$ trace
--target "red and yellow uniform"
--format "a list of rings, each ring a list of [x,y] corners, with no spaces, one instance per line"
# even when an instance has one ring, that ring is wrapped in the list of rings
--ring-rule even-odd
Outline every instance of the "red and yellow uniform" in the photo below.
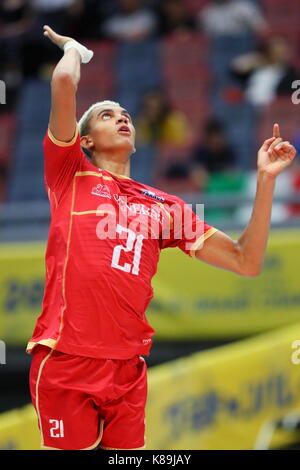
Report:
[[[147,321],[145,312],[153,294],[151,280],[156,272],[161,248],[178,247],[191,257],[204,240],[217,230],[201,221],[181,199],[130,179],[95,167],[87,158],[80,147],[78,131],[71,143],[58,142],[48,131],[44,141],[45,165],[45,181],[51,205],[51,223],[46,254],[46,280],[42,311],[26,350],[34,353],[31,370],[31,393],[38,415],[45,446],[59,448],[87,448],[99,442],[100,434],[103,447],[134,448],[143,446],[144,407],[146,399],[145,363],[139,355],[149,355],[154,331]],[[126,411],[126,395],[131,404]],[[84,415],[85,404],[89,411]],[[73,422],[69,414],[75,415]],[[128,428],[135,428],[134,434]],[[63,375],[65,367],[69,371]],[[68,433],[67,424],[72,431]],[[125,376],[129,379],[126,386]],[[108,408],[113,405],[114,411]]]

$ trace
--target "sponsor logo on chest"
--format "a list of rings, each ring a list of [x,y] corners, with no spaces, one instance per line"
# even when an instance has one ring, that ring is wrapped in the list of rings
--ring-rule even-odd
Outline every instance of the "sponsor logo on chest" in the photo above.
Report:
[[[165,199],[164,197],[156,195],[154,192],[147,190],[141,190],[142,194],[146,196],[148,196],[152,198],[163,202]]]
[[[103,184],[97,184],[96,186],[92,188],[91,194],[97,196],[111,198],[112,197],[108,186]]]
[[[135,216],[139,214],[141,215],[145,215],[156,220],[160,222],[165,218],[155,203],[150,207],[142,203],[128,202],[127,196],[122,195],[114,193],[112,195],[108,186],[104,184],[98,184],[92,188],[91,194],[95,196],[113,199],[116,201],[120,209],[124,212],[128,212]],[[164,198],[161,198],[150,191],[143,190],[142,193],[156,199],[160,200],[164,200]]]

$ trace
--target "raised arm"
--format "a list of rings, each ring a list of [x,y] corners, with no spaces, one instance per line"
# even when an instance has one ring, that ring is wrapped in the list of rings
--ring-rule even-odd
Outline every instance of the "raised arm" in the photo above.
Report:
[[[209,264],[246,276],[256,276],[261,272],[268,238],[271,217],[273,193],[275,186],[276,178],[285,168],[291,164],[296,154],[295,148],[288,142],[283,142],[280,133],[278,124],[274,124],[273,137],[265,141],[258,153],[258,164],[257,187],[256,195],[251,218],[247,226],[238,241],[235,241],[225,234],[219,231],[214,234],[204,243],[203,247],[196,252],[195,256],[199,259]]]
[[[80,78],[81,55],[78,50],[73,47],[66,51],[54,70],[51,83],[51,108],[49,124],[49,128],[54,137],[59,141],[68,142],[74,137],[76,126],[76,93]],[[72,38],[59,35],[48,26],[44,26],[44,35],[50,39],[55,44],[62,49],[67,42],[72,40]]]

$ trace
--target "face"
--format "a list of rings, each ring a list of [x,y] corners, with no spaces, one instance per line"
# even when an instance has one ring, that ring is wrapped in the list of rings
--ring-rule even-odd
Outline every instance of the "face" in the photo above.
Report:
[[[176,21],[177,20],[178,21],[182,19],[187,15],[185,15],[185,11],[184,4],[179,0],[173,0],[168,2],[162,7],[164,7],[166,12],[170,17],[172,19]]]
[[[213,132],[208,136],[206,141],[209,148],[213,151],[219,151],[223,149],[225,145],[225,139],[223,134],[219,132]]]
[[[290,53],[287,42],[283,39],[279,38],[275,39],[274,39],[269,42],[269,53],[270,59],[274,62],[287,62],[290,56]]]
[[[123,108],[110,105],[108,106],[100,107],[95,109],[90,120],[90,129],[88,135],[81,138],[81,142],[84,147],[88,148],[91,152],[96,151],[107,152],[119,150],[123,153],[132,154],[135,150],[135,129],[133,125],[132,120],[128,112]]]
[[[159,116],[162,110],[162,98],[160,95],[156,94],[150,94],[145,98],[144,105],[144,111],[147,115],[147,116],[151,118],[155,118]]]

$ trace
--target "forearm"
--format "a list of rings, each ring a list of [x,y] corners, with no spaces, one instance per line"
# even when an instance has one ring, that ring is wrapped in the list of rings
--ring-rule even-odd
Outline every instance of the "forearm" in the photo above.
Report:
[[[264,259],[268,237],[271,217],[273,196],[276,178],[285,168],[289,166],[295,157],[296,153],[296,149],[287,141],[283,142],[280,136],[279,125],[274,123],[273,132],[273,137],[265,141],[259,150],[258,157],[257,190],[251,218],[246,228],[238,241],[235,241],[222,232],[218,231],[205,242],[203,247],[200,247],[196,252],[196,257],[201,260],[215,266],[246,276],[256,276],[260,273]]]
[[[64,55],[57,65],[54,71],[51,84],[51,109],[49,123],[49,128],[56,139],[63,141],[70,141],[74,135],[76,123],[76,95],[78,84],[80,80],[80,68],[81,60],[79,52],[75,49],[69,49]]]
[[[55,139],[64,142],[70,142],[75,135],[76,131],[76,94],[80,78],[80,71],[81,63],[87,64],[93,56],[93,52],[70,37],[60,35],[47,25],[44,25],[44,35],[48,38],[65,53],[54,70],[51,83],[51,109],[49,123],[49,128]]]
[[[274,192],[276,178],[264,172],[258,171],[256,196],[250,221],[238,241],[241,259],[240,262],[245,272],[249,275],[256,275],[260,273],[263,262],[266,249],[269,232],[271,218],[273,194]]]
[[[60,81],[63,82],[68,82],[75,87],[76,91],[80,80],[81,64],[81,57],[78,51],[74,48],[73,48],[66,51],[61,59],[58,63],[53,73],[52,80],[52,87],[56,85],[56,83]]]

